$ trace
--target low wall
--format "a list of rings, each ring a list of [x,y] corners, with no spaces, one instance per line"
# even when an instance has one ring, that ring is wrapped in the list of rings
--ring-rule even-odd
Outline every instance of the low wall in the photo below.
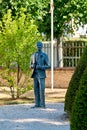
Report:
[[[71,78],[75,69],[76,68],[59,68],[61,69],[58,68],[54,70],[54,88],[67,88]],[[47,76],[46,81],[46,87],[50,87],[51,89],[51,70],[47,70],[46,73]],[[7,83],[6,80],[2,80],[1,76],[0,78],[0,86],[2,86],[2,84],[6,85],[7,87]],[[21,81],[24,81],[25,77],[26,76],[22,75]],[[34,79],[30,78],[31,84],[33,84],[33,80]],[[4,69],[0,69],[1,71]]]
[[[54,88],[67,88],[69,84],[71,78],[74,72],[75,68],[59,68],[61,69],[58,68],[54,70]],[[51,70],[47,70],[46,74],[47,73],[46,83],[46,87],[51,87]]]

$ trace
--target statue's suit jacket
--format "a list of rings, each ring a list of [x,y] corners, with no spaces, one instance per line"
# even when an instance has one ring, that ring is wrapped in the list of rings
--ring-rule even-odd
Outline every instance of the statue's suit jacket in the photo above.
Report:
[[[46,71],[45,70],[50,68],[50,63],[49,62],[48,55],[43,52],[39,53],[41,54],[39,56],[37,51],[36,53],[34,53],[31,57],[30,67],[33,69],[32,73],[31,78],[35,78],[36,74],[38,77],[39,78],[46,78]],[[36,69],[37,64],[38,65],[41,66],[41,69]]]

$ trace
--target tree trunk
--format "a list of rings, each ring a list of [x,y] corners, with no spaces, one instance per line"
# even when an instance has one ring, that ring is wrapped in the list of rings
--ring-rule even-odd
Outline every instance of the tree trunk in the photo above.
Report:
[[[57,40],[57,65],[59,68],[59,49],[60,41],[60,37],[58,37]]]
[[[63,67],[63,56],[62,43],[62,37],[58,37],[57,40],[57,60],[58,66],[59,68]]]
[[[19,98],[20,92],[19,86],[20,76],[20,67],[18,63],[17,72],[17,98]]]

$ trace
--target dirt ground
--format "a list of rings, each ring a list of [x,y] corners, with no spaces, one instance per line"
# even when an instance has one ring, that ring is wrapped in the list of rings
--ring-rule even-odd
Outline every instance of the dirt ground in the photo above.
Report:
[[[34,102],[34,90],[33,89],[20,96],[20,99],[12,100],[11,101],[11,96],[7,93],[5,93],[3,89],[0,88],[0,105],[7,104],[12,104],[13,102],[13,104],[17,103],[21,103]],[[67,89],[63,88],[65,89],[62,89],[58,88],[60,89],[56,88],[52,89],[50,88],[46,88],[45,91],[45,98],[46,102],[64,102],[65,98],[65,96]]]
[[[67,89],[63,88],[65,89],[61,89],[55,88],[53,90],[50,88],[46,88],[45,91],[45,97],[47,102],[64,102],[65,98],[65,96]],[[22,97],[33,98],[34,98],[34,92],[35,91],[31,90],[30,91],[23,95],[22,96]]]

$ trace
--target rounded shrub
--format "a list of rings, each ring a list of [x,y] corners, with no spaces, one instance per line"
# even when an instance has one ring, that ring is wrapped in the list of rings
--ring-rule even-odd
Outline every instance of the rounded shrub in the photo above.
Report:
[[[70,114],[72,110],[73,103],[76,95],[76,91],[78,90],[81,77],[87,65],[87,46],[86,46],[82,55],[77,66],[71,79],[66,93],[65,98],[64,110]]]
[[[71,116],[70,114],[70,130],[87,130],[87,68],[86,66],[86,70],[85,70],[81,79],[79,88],[76,94],[76,96],[73,104]]]

